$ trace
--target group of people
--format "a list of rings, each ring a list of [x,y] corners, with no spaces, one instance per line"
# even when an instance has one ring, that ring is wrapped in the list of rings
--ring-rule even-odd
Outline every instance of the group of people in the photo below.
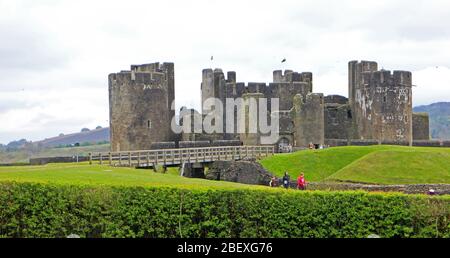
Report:
[[[300,173],[300,174],[297,179],[297,189],[300,190],[306,190],[307,183],[305,177],[304,178],[304,173]],[[290,177],[287,171],[285,173],[282,179],[282,184],[284,188],[288,189],[290,186]],[[269,184],[272,187],[277,187],[279,183],[279,181],[274,175],[271,180]]]
[[[331,147],[329,145],[315,144],[314,144],[310,142],[308,146],[308,148],[312,150],[315,149],[323,149]]]

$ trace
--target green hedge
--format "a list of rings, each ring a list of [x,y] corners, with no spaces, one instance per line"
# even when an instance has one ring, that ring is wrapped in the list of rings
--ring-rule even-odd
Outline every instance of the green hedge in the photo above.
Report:
[[[72,233],[85,237],[331,237],[366,237],[370,234],[377,234],[383,237],[450,237],[450,197],[432,197],[411,195],[356,192],[319,192],[244,190],[189,190],[166,188],[137,188],[62,186],[21,183],[0,183],[0,237],[65,237]]]

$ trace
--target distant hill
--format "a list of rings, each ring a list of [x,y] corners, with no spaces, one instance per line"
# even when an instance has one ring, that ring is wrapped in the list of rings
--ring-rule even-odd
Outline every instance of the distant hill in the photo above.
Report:
[[[429,113],[430,117],[430,134],[433,139],[450,139],[450,102],[439,102],[428,105],[418,106],[413,109],[414,112],[425,112]]]
[[[98,144],[100,145],[83,146],[79,147],[57,148],[32,148],[28,149],[26,148],[22,148],[17,150],[5,152],[0,150],[0,164],[17,163],[28,163],[30,158],[49,157],[68,157],[76,155],[87,156],[89,152],[106,152],[110,150],[110,144]]]
[[[108,127],[106,128],[102,128],[88,131],[84,131],[79,133],[68,134],[50,138],[41,141],[35,142],[41,146],[46,148],[51,147],[64,146],[79,143],[79,144],[88,143],[92,143],[105,142],[109,140],[110,131]]]

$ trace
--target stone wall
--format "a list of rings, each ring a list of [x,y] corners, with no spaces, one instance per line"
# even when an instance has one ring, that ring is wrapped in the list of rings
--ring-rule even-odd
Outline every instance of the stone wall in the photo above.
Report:
[[[413,142],[413,146],[432,147],[441,147],[441,142],[436,140],[416,140],[414,141]]]
[[[30,165],[44,165],[50,163],[65,163],[80,162],[84,162],[89,160],[89,157],[82,156],[78,156],[78,160],[76,156],[71,156],[69,157],[48,157],[34,158],[30,158]]]
[[[174,100],[174,63],[154,64],[132,65],[130,71],[123,71],[119,73],[114,73],[109,75],[110,128],[111,146],[112,151],[122,151],[150,149],[152,142],[171,141],[175,140],[175,136],[171,129],[171,120],[174,115],[171,105]]]
[[[179,148],[193,148],[206,147],[210,147],[211,145],[212,144],[208,141],[180,141],[178,144]]]
[[[376,140],[372,140],[369,139],[365,140],[351,140],[349,141],[349,145],[354,146],[364,146],[377,145],[380,143]]]
[[[194,109],[189,109],[185,107],[180,108],[179,120],[179,124],[183,129],[181,134],[179,138],[182,141],[197,141],[203,139],[199,139],[199,135],[201,135],[204,133],[202,125],[203,120],[203,116],[199,112]]]
[[[151,145],[150,149],[152,150],[163,149],[172,149],[176,148],[176,143],[174,142],[152,142]]]
[[[272,175],[262,167],[259,163],[252,161],[216,161],[210,164],[206,175],[206,179],[226,181],[246,184],[261,185],[269,185]]]
[[[413,113],[413,140],[429,140],[430,138],[429,125],[429,114],[427,113]]]
[[[353,113],[349,104],[329,103],[325,105],[324,112],[325,138],[326,139],[352,139],[357,138],[355,122],[353,118]]]
[[[265,96],[261,93],[247,93],[243,95],[244,103],[249,103],[252,101],[256,104],[250,105],[245,107],[240,110],[244,125],[245,129],[245,132],[241,132],[239,136],[244,145],[261,145],[261,136],[259,125],[259,118],[257,108],[259,101]],[[253,110],[250,107],[253,106],[257,109]]]
[[[325,139],[325,145],[332,147],[344,146],[348,146],[349,144],[349,140],[345,139]]]
[[[211,146],[240,146],[242,145],[241,141],[237,140],[215,140],[211,142]]]
[[[323,94],[315,93],[310,93],[305,97],[299,94],[294,96],[294,102],[295,104],[293,109],[294,135],[294,146],[299,147],[307,147],[309,143],[318,144],[324,144],[324,137],[325,133],[324,126],[324,103]]]
[[[345,97],[340,95],[328,95],[324,97],[324,103],[327,104],[335,104],[344,105],[348,104],[348,98]]]
[[[388,140],[384,140],[380,142],[382,143],[380,144],[385,145],[393,145],[406,146],[410,146],[410,142],[406,141],[402,141]]]

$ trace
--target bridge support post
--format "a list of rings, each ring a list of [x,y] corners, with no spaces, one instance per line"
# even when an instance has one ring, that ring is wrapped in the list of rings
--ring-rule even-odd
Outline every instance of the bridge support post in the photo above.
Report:
[[[185,163],[184,168],[183,174],[185,177],[194,178],[205,178],[205,172],[204,174],[205,168],[205,163]]]

